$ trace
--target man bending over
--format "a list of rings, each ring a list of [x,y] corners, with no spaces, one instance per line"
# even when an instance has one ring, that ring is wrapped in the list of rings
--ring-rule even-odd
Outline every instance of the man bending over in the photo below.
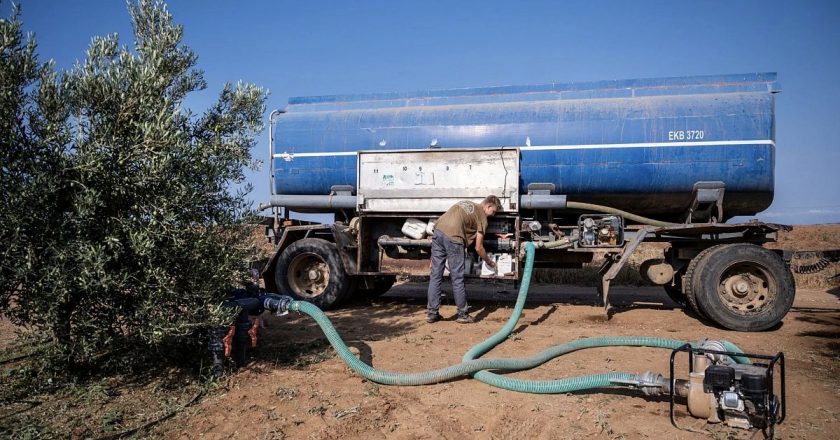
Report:
[[[494,268],[496,263],[488,257],[483,245],[483,239],[487,225],[487,218],[492,216],[502,208],[499,198],[491,194],[479,204],[469,201],[458,202],[439,218],[436,223],[431,250],[431,271],[428,291],[427,314],[427,322],[433,323],[443,318],[439,314],[441,287],[445,263],[448,263],[453,292],[458,314],[456,321],[460,323],[471,323],[475,320],[469,315],[464,284],[465,258],[465,248],[475,243],[475,250],[489,267]]]

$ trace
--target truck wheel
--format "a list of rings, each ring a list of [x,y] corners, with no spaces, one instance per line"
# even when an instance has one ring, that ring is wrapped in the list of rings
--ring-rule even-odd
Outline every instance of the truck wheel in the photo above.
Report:
[[[323,309],[328,309],[336,306],[349,295],[350,287],[350,277],[345,271],[337,247],[332,243],[325,240],[313,238],[308,238],[294,242],[282,252],[278,260],[275,271],[275,282],[280,291],[297,299],[312,303]]]
[[[716,323],[730,330],[743,331],[761,331],[771,328],[780,322],[792,306],[795,294],[795,284],[792,274],[778,255],[770,250],[751,244],[740,243],[714,246],[698,255],[696,264],[687,283],[702,313]]]
[[[359,289],[360,293],[369,297],[377,297],[382,295],[386,293],[392,287],[396,280],[396,276],[374,276],[372,282],[373,280],[373,285],[371,288],[363,289]]]
[[[692,310],[703,319],[710,319],[705,314],[698,304],[696,295],[691,283],[694,277],[698,263],[705,258],[708,253],[717,246],[713,246],[702,251],[691,260],[688,263],[685,276],[682,278],[681,289],[685,296],[686,301]]]

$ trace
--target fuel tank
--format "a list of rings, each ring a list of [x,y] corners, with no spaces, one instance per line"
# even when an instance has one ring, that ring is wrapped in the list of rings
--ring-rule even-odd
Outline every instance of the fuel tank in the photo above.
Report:
[[[290,99],[286,108],[272,118],[271,166],[272,192],[278,195],[327,195],[333,185],[357,186],[357,151],[417,149],[453,149],[511,147],[520,149],[519,189],[525,193],[530,183],[553,183],[554,193],[568,196],[568,200],[602,204],[660,219],[678,220],[690,207],[696,182],[724,182],[724,216],[753,215],[769,207],[773,199],[775,137],[774,94],[780,91],[774,73],[761,73],[496,87],[396,93],[299,97]]]

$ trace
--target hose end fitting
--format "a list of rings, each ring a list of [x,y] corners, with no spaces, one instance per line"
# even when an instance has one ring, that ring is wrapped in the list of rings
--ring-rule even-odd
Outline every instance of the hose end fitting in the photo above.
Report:
[[[628,386],[640,389],[646,396],[654,396],[668,394],[670,389],[670,382],[660,374],[651,371],[647,371],[637,375],[635,375],[635,379],[622,380],[620,379],[611,379],[612,384]]]
[[[726,346],[723,341],[708,339],[704,338],[693,344],[695,347],[706,350],[719,351],[728,351]],[[720,364],[728,364],[732,362],[729,357],[724,355],[709,353],[705,353],[705,356],[709,358],[713,363]]]
[[[294,300],[292,297],[283,295],[271,294],[262,294],[260,297],[264,309],[275,313],[275,315],[280,316],[287,314],[291,305]]]

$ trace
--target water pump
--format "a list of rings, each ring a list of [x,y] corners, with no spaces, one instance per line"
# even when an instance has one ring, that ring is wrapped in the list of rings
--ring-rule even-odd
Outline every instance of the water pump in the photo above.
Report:
[[[694,344],[685,344],[673,350],[670,359],[670,379],[652,372],[640,374],[637,380],[623,381],[612,381],[617,385],[629,385],[640,389],[647,395],[668,395],[670,400],[670,415],[672,423],[676,428],[685,429],[678,422],[675,409],[678,399],[684,399],[690,416],[705,419],[710,423],[722,423],[735,428],[765,430],[771,438],[775,425],[785,420],[785,398],[784,354],[780,352],[773,356],[735,352],[729,350],[723,341],[705,340]],[[682,352],[688,353],[688,378],[676,378],[675,358]],[[779,394],[775,394],[774,375],[777,368],[779,372]],[[751,363],[751,358],[761,362]]]
[[[693,417],[704,418],[713,423],[723,422],[729,426],[746,429],[756,428],[769,431],[771,435],[775,425],[784,421],[786,411],[785,396],[785,379],[784,354],[780,352],[773,356],[754,354],[742,354],[729,352],[718,341],[706,341],[695,348],[687,344],[674,350],[671,355],[670,364],[671,387],[669,391],[671,420],[674,425],[679,428],[675,415],[674,408],[676,396],[686,397],[689,412]],[[689,356],[689,380],[676,379],[674,366],[676,355],[681,352],[687,352]],[[779,394],[775,394],[774,375],[777,365],[779,373]],[[758,360],[758,363],[746,363],[748,359]],[[732,362],[736,357],[741,363]]]

